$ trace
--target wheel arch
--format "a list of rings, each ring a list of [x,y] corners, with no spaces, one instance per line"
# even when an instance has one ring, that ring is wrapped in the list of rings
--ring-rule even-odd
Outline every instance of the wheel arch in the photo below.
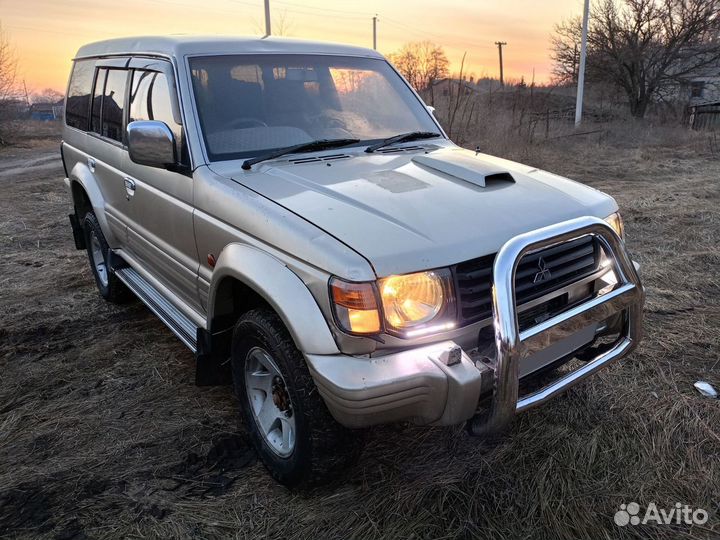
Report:
[[[231,244],[226,246],[218,258],[213,274],[208,297],[208,331],[214,333],[225,330],[233,325],[242,313],[259,306],[269,307],[279,316],[290,333],[296,345],[302,352],[310,354],[337,354],[339,350],[320,308],[304,282],[280,260],[255,247],[244,244]]]
[[[76,216],[77,216],[80,221],[88,212],[93,210],[93,206],[85,188],[79,180],[71,180],[71,193]]]
[[[115,239],[108,224],[105,212],[104,198],[95,177],[85,165],[81,163],[77,163],[70,172],[68,179],[70,184],[70,193],[77,218],[80,223],[85,214],[89,211],[92,210],[96,216],[100,225],[102,231],[111,246],[116,244]]]

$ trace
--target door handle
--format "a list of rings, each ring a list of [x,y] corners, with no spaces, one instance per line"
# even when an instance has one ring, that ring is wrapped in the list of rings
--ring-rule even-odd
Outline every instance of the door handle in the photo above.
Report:
[[[124,183],[126,191],[126,199],[129,200],[135,193],[136,188],[136,184],[134,180],[133,180],[129,177],[125,177],[124,179]]]
[[[96,160],[92,158],[88,158],[87,163],[89,168],[91,172],[95,172],[96,162]]]

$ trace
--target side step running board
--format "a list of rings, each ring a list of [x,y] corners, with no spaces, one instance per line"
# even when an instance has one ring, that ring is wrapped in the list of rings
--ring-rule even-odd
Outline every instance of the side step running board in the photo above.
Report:
[[[195,353],[197,349],[197,326],[176,307],[172,304],[152,285],[130,266],[114,270],[115,275],[154,313],[158,316],[179,339]]]

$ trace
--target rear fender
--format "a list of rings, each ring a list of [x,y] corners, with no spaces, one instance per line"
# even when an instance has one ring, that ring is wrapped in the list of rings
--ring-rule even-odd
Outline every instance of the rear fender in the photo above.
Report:
[[[93,174],[84,162],[77,162],[68,176],[70,192],[75,209],[80,206],[80,201],[76,200],[77,195],[75,189],[75,185],[79,185],[85,192],[88,198],[93,211],[96,216],[108,243],[112,246],[118,245],[107,222],[105,211],[105,202],[101,191]]]

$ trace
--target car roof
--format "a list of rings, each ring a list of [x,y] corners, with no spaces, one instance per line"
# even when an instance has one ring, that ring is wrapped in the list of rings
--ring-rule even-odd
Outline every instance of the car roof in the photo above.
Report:
[[[276,37],[202,36],[172,35],[170,36],[150,36],[130,37],[105,40],[85,45],[78,50],[76,58],[81,58],[133,54],[147,54],[177,57],[200,54],[326,54],[383,58],[378,52],[371,49],[349,45]]]

